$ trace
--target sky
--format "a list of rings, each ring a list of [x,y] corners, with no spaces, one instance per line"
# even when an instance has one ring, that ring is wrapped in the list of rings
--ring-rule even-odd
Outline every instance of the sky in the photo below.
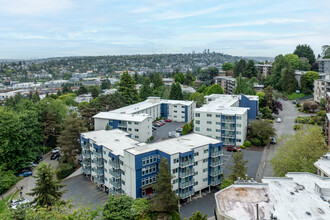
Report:
[[[23,59],[71,56],[115,55],[138,54],[169,53],[182,53],[201,52],[205,49],[237,56],[274,56],[293,52],[297,44],[309,44],[317,55],[321,52],[321,45],[330,44],[330,0],[324,0],[231,0],[115,0],[0,0],[0,59]]]

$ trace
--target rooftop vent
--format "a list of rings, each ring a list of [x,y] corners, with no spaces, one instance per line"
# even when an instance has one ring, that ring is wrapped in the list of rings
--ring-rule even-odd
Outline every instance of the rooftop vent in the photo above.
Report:
[[[325,214],[325,212],[320,208],[317,209],[320,214]]]
[[[294,195],[294,192],[290,192],[291,195]]]
[[[311,216],[311,213],[307,211],[306,210],[306,214],[310,216]]]
[[[115,141],[119,142],[119,139],[115,139]]]

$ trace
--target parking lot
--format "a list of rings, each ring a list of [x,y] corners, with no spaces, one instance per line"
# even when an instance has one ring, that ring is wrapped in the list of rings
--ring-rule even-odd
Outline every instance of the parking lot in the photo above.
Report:
[[[182,122],[175,122],[171,121],[173,122],[166,122],[165,125],[161,126],[162,127],[157,127],[157,129],[153,131],[153,134],[154,138],[152,142],[156,142],[162,140],[169,139],[169,132],[174,131],[178,128],[184,125],[186,123]]]

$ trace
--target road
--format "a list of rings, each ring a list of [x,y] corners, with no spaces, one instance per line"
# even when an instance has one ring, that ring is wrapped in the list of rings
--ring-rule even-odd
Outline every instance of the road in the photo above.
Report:
[[[277,150],[281,145],[281,136],[289,135],[294,134],[295,131],[293,129],[295,119],[298,115],[298,113],[302,116],[308,115],[309,114],[304,114],[297,111],[295,107],[292,103],[291,101],[284,101],[282,100],[283,111],[280,111],[278,116],[276,116],[281,118],[281,123],[276,123],[274,120],[274,128],[276,129],[277,139],[277,144],[265,147],[260,163],[258,168],[256,180],[260,182],[263,177],[270,177],[274,176],[273,168],[268,160],[272,159],[275,154]]]

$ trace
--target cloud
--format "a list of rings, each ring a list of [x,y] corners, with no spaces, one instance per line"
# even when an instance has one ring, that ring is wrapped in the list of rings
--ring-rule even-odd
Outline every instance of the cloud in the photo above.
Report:
[[[300,19],[271,19],[269,20],[259,21],[245,22],[239,23],[225,24],[213,25],[203,26],[200,28],[227,28],[236,27],[251,26],[255,26],[271,24],[280,24],[297,23],[301,23],[306,22],[306,20]]]

